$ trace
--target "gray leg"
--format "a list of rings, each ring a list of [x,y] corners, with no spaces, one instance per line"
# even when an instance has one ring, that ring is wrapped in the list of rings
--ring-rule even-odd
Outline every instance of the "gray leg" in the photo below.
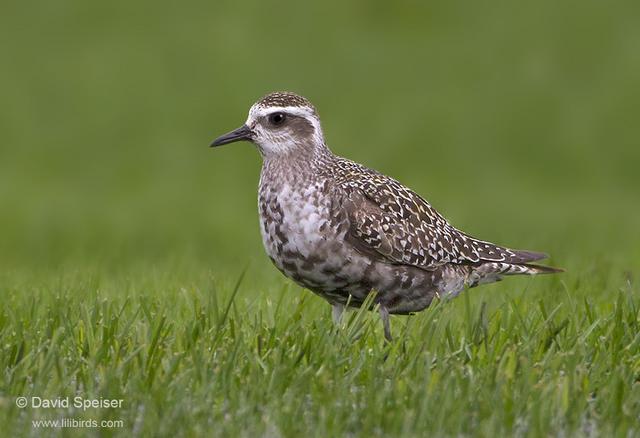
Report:
[[[335,324],[335,325],[339,326],[342,320],[342,318],[345,308],[345,306],[341,304],[333,304],[332,307],[332,317]]]
[[[390,327],[390,317],[389,312],[387,308],[381,305],[379,309],[381,318],[383,323],[385,340],[386,339],[389,343],[390,342],[392,341],[392,337]]]

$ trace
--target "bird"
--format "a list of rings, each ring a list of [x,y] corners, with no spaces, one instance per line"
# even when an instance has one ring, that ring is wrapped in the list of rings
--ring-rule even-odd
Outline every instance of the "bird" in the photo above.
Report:
[[[467,288],[501,280],[503,276],[548,274],[564,271],[558,268],[532,263],[549,257],[543,252],[513,249],[478,239],[455,228],[422,197],[396,180],[370,168],[334,154],[326,144],[317,110],[309,100],[293,92],[272,92],[251,105],[246,121],[241,127],[219,137],[210,144],[215,147],[246,140],[256,146],[262,158],[258,192],[258,205],[261,235],[265,251],[277,269],[298,284],[331,303],[334,322],[339,323],[345,309],[361,307],[371,292],[376,293],[372,307],[379,310],[386,341],[392,341],[390,314],[413,314],[427,308],[435,298],[452,298]]]

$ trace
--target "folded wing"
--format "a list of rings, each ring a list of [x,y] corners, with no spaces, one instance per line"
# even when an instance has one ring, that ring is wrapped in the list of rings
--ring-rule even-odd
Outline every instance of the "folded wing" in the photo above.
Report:
[[[393,179],[358,165],[341,184],[344,195],[342,208],[346,210],[351,225],[346,237],[358,250],[391,263],[411,265],[426,269],[431,269],[448,263],[463,264],[472,264],[486,262],[502,262],[520,264],[542,259],[548,256],[543,253],[511,249],[476,239],[456,229],[425,200]]]

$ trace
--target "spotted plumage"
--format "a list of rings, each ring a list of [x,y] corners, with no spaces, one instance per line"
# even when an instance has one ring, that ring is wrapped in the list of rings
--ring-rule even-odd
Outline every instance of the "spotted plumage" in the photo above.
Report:
[[[372,289],[377,292],[376,298],[385,326],[385,337],[391,339],[388,314],[404,314],[419,311],[428,306],[434,297],[455,296],[465,288],[500,280],[503,275],[552,273],[560,270],[530,263],[547,257],[542,253],[512,249],[474,238],[456,229],[424,199],[392,178],[333,154],[326,145],[316,110],[307,99],[292,93],[270,93],[251,107],[246,125],[213,141],[216,146],[240,140],[250,140],[257,146],[263,158],[259,189],[260,228],[266,252],[278,269],[299,284],[329,301],[334,307],[334,317],[338,319],[345,305],[360,306]]]

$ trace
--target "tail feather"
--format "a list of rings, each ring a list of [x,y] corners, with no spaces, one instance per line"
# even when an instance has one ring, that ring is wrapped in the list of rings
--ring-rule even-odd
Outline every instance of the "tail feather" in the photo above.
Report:
[[[515,255],[519,260],[517,261],[511,261],[511,263],[528,263],[534,261],[545,259],[549,257],[548,254],[542,252],[538,252],[526,250],[512,250]]]
[[[481,264],[473,269],[470,273],[467,279],[468,286],[471,287],[481,284],[490,283],[500,281],[502,276],[511,275],[531,275],[548,274],[564,272],[561,268],[525,263],[516,264],[500,262],[487,262]]]
[[[529,272],[524,272],[524,274],[532,275],[543,274],[549,274],[565,272],[566,271],[562,268],[527,263],[527,264],[520,265],[528,268]]]
[[[473,248],[481,261],[490,262],[501,262],[515,264],[525,264],[530,262],[548,258],[546,253],[534,251],[512,249],[494,244],[490,242],[479,240],[469,236]]]

